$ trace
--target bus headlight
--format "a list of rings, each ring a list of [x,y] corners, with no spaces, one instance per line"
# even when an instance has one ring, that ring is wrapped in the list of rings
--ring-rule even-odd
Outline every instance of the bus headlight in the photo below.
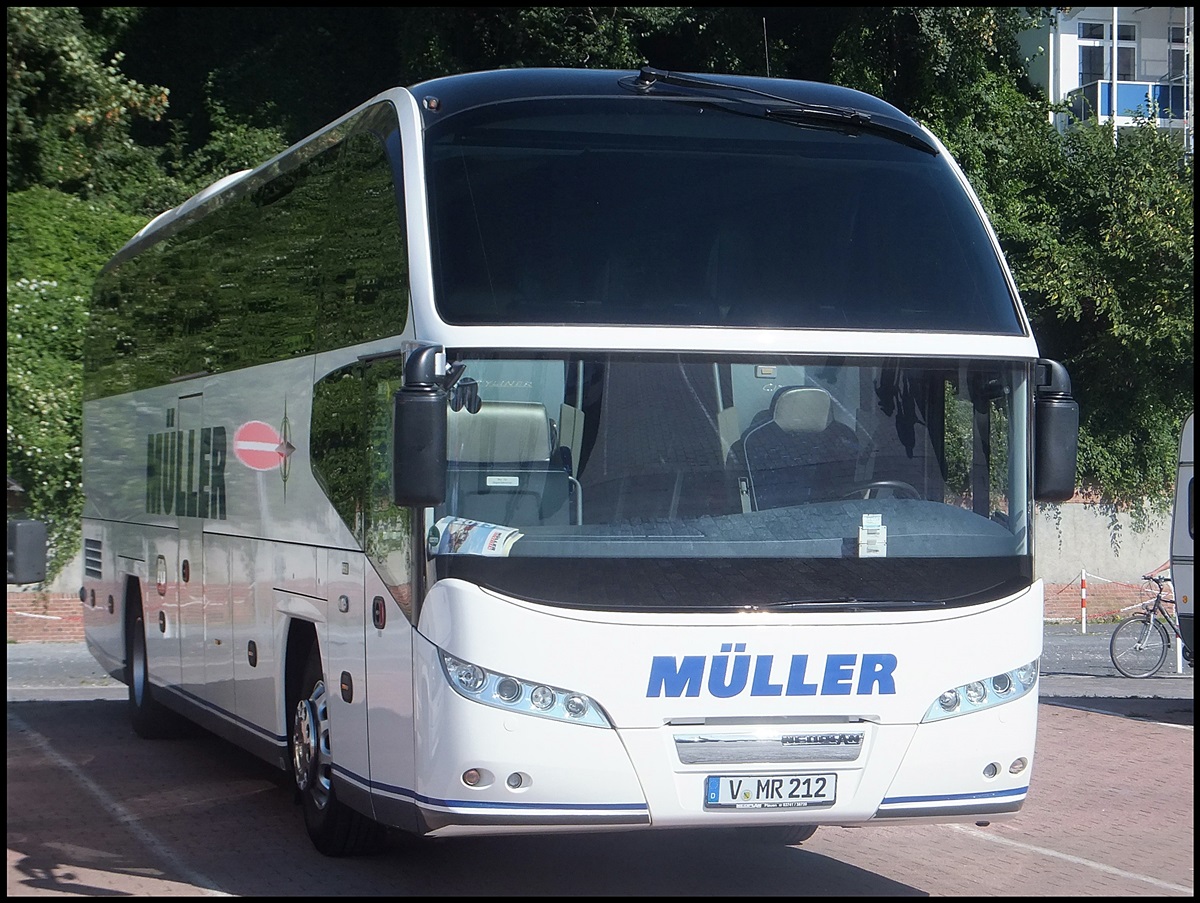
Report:
[[[442,666],[449,685],[464,698],[500,709],[584,725],[609,728],[611,724],[596,702],[586,695],[570,690],[490,671],[440,650]]]
[[[925,723],[971,713],[1012,701],[1026,694],[1036,685],[1038,673],[1038,661],[1034,660],[1017,668],[986,678],[969,682],[943,692],[930,706],[922,720]]]
[[[483,687],[486,679],[484,672],[476,666],[466,663],[456,661],[449,669],[449,675],[453,684],[469,692],[476,692]]]

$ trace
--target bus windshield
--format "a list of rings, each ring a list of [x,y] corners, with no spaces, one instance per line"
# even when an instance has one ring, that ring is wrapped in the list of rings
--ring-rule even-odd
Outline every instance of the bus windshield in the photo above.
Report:
[[[472,352],[454,355],[466,368],[450,399],[447,500],[433,511],[427,548],[441,577],[462,577],[497,591],[560,606],[669,610],[826,606],[854,609],[959,605],[995,599],[1029,585],[1031,577],[1028,406],[1028,365],[998,361],[602,354],[505,358]]]
[[[1023,334],[1014,296],[980,214],[942,155],[884,133],[818,127],[748,111],[747,104],[676,98],[572,96],[478,105],[440,119],[426,133],[426,153],[433,269],[439,314],[448,324],[635,324],[860,330],[942,331],[1008,335]]]

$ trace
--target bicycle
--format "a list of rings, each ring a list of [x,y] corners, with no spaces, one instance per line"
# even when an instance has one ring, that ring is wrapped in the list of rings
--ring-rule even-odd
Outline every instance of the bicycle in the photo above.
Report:
[[[1140,604],[1142,611],[1121,621],[1114,630],[1110,640],[1110,654],[1114,665],[1122,675],[1133,678],[1146,678],[1154,675],[1164,666],[1171,648],[1171,634],[1180,642],[1188,666],[1193,667],[1193,653],[1184,642],[1175,619],[1168,614],[1164,606],[1164,587],[1171,583],[1170,578],[1158,575],[1144,575],[1142,579],[1157,584],[1155,599]]]

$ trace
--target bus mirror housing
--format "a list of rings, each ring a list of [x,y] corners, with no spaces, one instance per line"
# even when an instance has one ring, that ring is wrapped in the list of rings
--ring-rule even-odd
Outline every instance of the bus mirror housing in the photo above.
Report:
[[[393,397],[393,456],[392,469],[393,501],[397,506],[422,507],[440,504],[445,499],[447,462],[447,378],[437,373],[437,357],[444,350],[438,345],[423,345],[411,351],[404,366],[404,385]],[[451,379],[458,374],[451,371]]]
[[[1056,361],[1040,359],[1035,366],[1034,469],[1034,497],[1039,502],[1061,502],[1069,500],[1075,494],[1079,415],[1078,405],[1072,396],[1070,378],[1064,366]]]
[[[47,528],[44,522],[36,520],[9,520],[7,524],[7,558],[8,584],[30,584],[44,582],[46,575],[47,553]]]

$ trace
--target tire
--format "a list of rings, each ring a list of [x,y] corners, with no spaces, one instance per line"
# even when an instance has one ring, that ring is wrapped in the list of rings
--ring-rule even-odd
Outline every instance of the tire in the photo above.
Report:
[[[1166,661],[1170,646],[1170,638],[1163,624],[1144,615],[1138,615],[1119,622],[1110,639],[1110,654],[1114,665],[1122,675],[1133,678],[1147,678],[1158,672]]]
[[[125,681],[128,687],[128,708],[133,731],[142,739],[160,739],[178,737],[183,727],[183,719],[162,705],[155,697],[155,692],[149,680],[146,647],[146,638],[143,609],[140,598],[131,598],[128,602],[128,613],[126,621],[126,652]]]
[[[775,844],[791,846],[800,844],[810,839],[816,833],[817,825],[802,825],[800,826],[793,826],[759,829],[762,833],[761,841]]]
[[[318,646],[314,642],[309,648],[299,698],[292,713],[289,737],[293,775],[308,834],[317,851],[329,857],[351,856],[378,851],[386,835],[383,827],[373,820],[341,803],[332,782],[331,734],[327,695]]]
[[[789,846],[798,845],[810,839],[816,833],[817,825],[790,825],[788,826],[750,826],[731,829],[731,837],[740,841],[768,845],[780,845]]]

